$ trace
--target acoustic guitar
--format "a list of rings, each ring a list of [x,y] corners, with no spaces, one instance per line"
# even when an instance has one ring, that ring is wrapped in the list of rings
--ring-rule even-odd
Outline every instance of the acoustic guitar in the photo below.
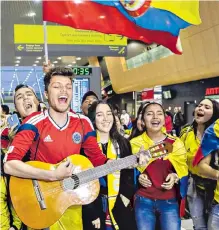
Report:
[[[11,176],[10,181],[10,192],[12,203],[17,214],[23,223],[29,227],[36,229],[41,229],[49,227],[61,218],[65,211],[69,207],[73,205],[85,205],[94,201],[97,197],[99,193],[100,187],[98,178],[100,178],[115,171],[124,169],[136,165],[138,160],[138,155],[133,155],[115,160],[94,168],[91,162],[86,157],[76,154],[67,158],[71,161],[74,166],[75,166],[72,177],[65,179],[61,181],[49,182],[32,179],[25,179]],[[172,144],[162,142],[143,152],[153,158],[162,157],[172,151]],[[36,161],[30,161],[25,163],[27,164],[45,170],[55,170],[59,164],[55,165]]]

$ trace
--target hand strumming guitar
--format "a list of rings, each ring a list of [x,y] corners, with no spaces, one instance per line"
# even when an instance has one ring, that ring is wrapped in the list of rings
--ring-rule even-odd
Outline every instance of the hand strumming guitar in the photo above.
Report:
[[[67,159],[67,161],[63,162],[60,164],[59,165],[54,172],[54,179],[57,180],[63,180],[63,179],[71,177],[73,173],[74,167],[74,165],[70,162],[71,161]]]

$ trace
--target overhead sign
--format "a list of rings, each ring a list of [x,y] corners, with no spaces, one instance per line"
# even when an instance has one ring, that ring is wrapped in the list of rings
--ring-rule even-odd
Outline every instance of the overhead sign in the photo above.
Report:
[[[119,35],[109,34],[105,34],[93,31],[87,30],[77,30],[70,27],[62,26],[55,26],[49,25],[46,27],[47,31],[47,45],[48,43],[49,56],[57,56],[61,55],[78,56],[76,55],[85,56],[126,56],[127,52],[127,38],[123,36]],[[14,37],[15,51],[17,55],[21,55],[36,56],[40,53],[44,53],[44,34],[42,25],[18,25],[14,24]]]
[[[16,44],[15,46],[16,52],[23,52],[28,54],[29,53],[36,53],[36,54],[38,57],[40,52],[41,54],[44,50],[44,49],[43,45],[39,44]]]
[[[212,88],[206,88],[205,96],[206,94],[206,96],[211,95],[219,95],[219,87],[216,87]]]

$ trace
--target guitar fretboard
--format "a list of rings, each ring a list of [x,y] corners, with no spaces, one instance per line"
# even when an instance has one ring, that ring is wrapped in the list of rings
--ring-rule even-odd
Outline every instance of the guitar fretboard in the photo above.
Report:
[[[124,169],[131,166],[135,165],[137,162],[137,156],[133,155],[127,157],[118,159],[100,166],[90,169],[86,170],[79,173],[77,175],[81,184],[87,183],[93,180],[95,180],[114,172],[118,170]]]
[[[79,180],[79,185],[85,184],[89,182],[100,178],[114,172],[118,170],[121,170],[135,165],[136,163],[137,165],[137,157],[136,155],[132,155],[124,158],[121,158],[97,167],[86,170],[76,174]],[[75,187],[75,180],[71,178],[69,178],[64,180],[65,187],[68,189],[71,189]]]

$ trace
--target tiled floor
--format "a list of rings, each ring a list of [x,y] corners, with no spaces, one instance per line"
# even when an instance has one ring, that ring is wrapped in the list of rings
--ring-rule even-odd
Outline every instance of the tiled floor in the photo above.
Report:
[[[181,230],[193,230],[193,224],[191,219],[187,219],[189,220],[182,220],[182,226]]]

